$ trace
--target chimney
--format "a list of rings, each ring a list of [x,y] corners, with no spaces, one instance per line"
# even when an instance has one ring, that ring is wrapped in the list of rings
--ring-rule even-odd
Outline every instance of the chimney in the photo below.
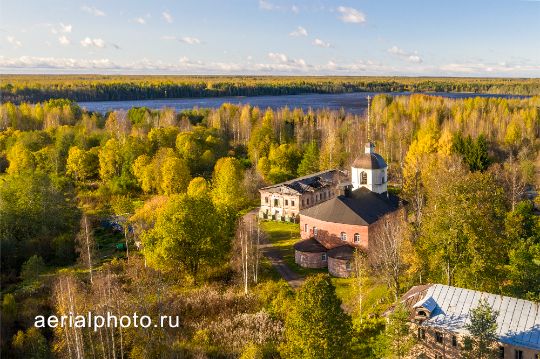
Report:
[[[351,197],[352,189],[352,185],[351,185],[347,183],[341,183],[339,184],[338,185],[338,195],[340,196]]]

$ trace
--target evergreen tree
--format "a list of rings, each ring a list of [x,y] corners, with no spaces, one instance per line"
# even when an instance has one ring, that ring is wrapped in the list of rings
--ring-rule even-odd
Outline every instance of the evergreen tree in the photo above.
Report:
[[[317,143],[314,141],[307,145],[304,154],[297,171],[299,176],[304,176],[309,174],[319,172],[319,149]]]
[[[328,275],[318,274],[318,275],[307,278],[302,287],[298,290],[294,304],[285,321],[285,342],[280,350],[285,358],[303,358],[308,359],[323,358],[350,358],[350,352],[352,328],[351,318],[342,310],[340,301],[335,292],[335,288]]]
[[[494,311],[485,299],[482,299],[476,308],[470,310],[469,314],[470,322],[465,326],[471,335],[464,338],[464,353],[465,358],[483,359],[492,358],[496,356],[497,328],[497,322],[498,312]]]
[[[409,317],[409,312],[399,303],[389,316],[384,330],[377,338],[374,350],[378,358],[403,358],[408,354],[415,342],[415,341],[410,328]]]

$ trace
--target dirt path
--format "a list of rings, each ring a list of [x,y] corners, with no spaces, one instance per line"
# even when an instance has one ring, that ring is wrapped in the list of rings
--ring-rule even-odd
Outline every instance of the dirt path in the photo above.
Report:
[[[272,244],[268,239],[264,239],[261,243],[260,248],[264,256],[268,258],[272,265],[281,276],[281,277],[288,282],[290,286],[294,288],[298,288],[304,282],[304,278],[300,276],[289,267],[285,262],[282,257],[280,250],[275,248]],[[245,217],[251,216],[256,217],[259,209],[257,208],[245,214]]]

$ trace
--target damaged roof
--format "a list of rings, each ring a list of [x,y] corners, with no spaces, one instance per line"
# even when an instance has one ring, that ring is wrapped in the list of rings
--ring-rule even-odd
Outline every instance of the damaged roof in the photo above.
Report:
[[[320,188],[333,186],[347,178],[347,174],[340,170],[334,169],[332,170],[323,171],[280,183],[274,185],[261,188],[260,191],[264,191],[277,193],[300,194],[314,191]]]

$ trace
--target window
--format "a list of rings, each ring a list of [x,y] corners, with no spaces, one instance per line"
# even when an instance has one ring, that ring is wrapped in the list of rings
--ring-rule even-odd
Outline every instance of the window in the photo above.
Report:
[[[269,203],[269,201],[268,197],[265,197],[265,203]]]
[[[354,243],[360,243],[360,235],[359,233],[355,233],[354,236]]]
[[[500,359],[504,359],[505,351],[505,350],[504,346],[499,346],[499,357]]]
[[[293,199],[291,202],[291,206],[295,207],[293,206],[295,206],[295,202]]]
[[[425,338],[425,329],[421,328],[418,328],[418,338],[422,340],[426,339]]]
[[[302,201],[302,206],[306,205],[305,204],[305,201],[303,199]]]
[[[417,312],[418,316],[426,317],[427,316],[425,311],[423,310],[421,310]]]
[[[361,172],[360,177],[361,177],[360,180],[360,184],[367,184],[367,173],[365,172]]]
[[[285,202],[285,206],[288,206],[288,201],[286,198]]]
[[[308,224],[305,224],[304,227],[304,232],[308,232]]]
[[[346,264],[346,270],[349,271],[351,270],[351,264],[352,263],[348,262]]]
[[[455,335],[453,335],[452,338],[452,345],[453,347],[457,347],[457,339]]]
[[[523,359],[523,351],[519,350],[516,349],[515,352],[515,359]]]
[[[317,237],[318,231],[317,227],[313,227],[313,233],[314,237]]]
[[[443,343],[443,334],[440,332],[435,332],[435,338],[437,343]]]
[[[307,205],[309,205],[309,201],[310,202],[308,197],[306,200]]]
[[[341,232],[340,237],[342,241],[347,241],[347,236],[345,232]]]
[[[327,254],[326,253],[322,253],[321,257],[322,261],[326,261],[327,259]]]
[[[279,206],[279,199],[274,199],[274,206]]]

